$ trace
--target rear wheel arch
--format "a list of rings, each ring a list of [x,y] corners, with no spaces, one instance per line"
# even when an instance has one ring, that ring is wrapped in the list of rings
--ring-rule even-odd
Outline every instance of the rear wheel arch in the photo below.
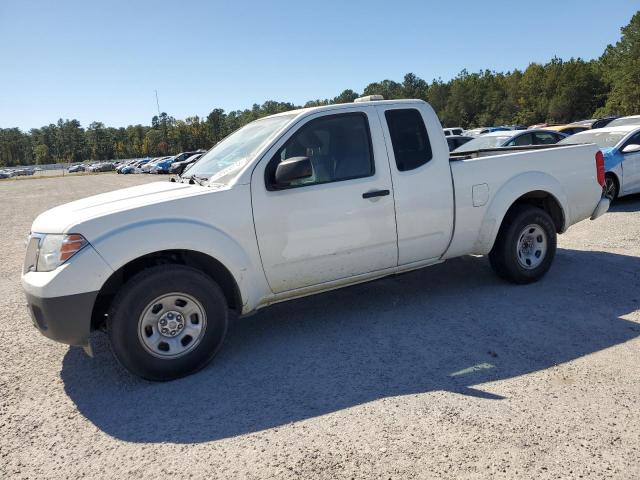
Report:
[[[563,233],[569,225],[570,220],[565,209],[563,200],[566,200],[560,187],[546,175],[537,175],[530,179],[523,174],[520,179],[515,179],[520,183],[519,187],[529,187],[534,181],[545,186],[532,191],[527,188],[513,188],[514,185],[505,184],[497,193],[485,214],[480,227],[479,234],[473,248],[472,253],[484,255],[488,254],[495,244],[498,235],[501,227],[512,211],[519,206],[530,205],[541,209],[551,216],[556,233]]]
[[[566,209],[568,201],[563,185],[554,177],[547,173],[539,171],[525,171],[503,182],[494,194],[489,193],[492,197],[479,227],[479,232],[472,249],[472,253],[476,254],[485,255],[493,248],[500,228],[509,211],[516,205],[529,204],[540,208],[552,216],[553,222],[557,233],[563,233],[571,222],[570,212]]]
[[[538,208],[546,212],[552,219],[556,233],[561,233],[566,230],[567,222],[567,218],[561,203],[556,196],[546,190],[534,190],[523,194],[511,202],[501,218],[494,228],[493,237],[488,247],[483,253],[487,253],[495,246],[500,230],[504,227],[504,222],[509,220],[512,212],[528,205]]]
[[[502,221],[506,218],[509,212],[520,205],[530,205],[539,208],[549,214],[554,224],[557,233],[562,233],[566,228],[566,215],[561,204],[554,195],[544,190],[535,190],[522,195],[513,202],[505,214]]]
[[[104,327],[106,315],[115,296],[121,287],[131,278],[144,270],[155,266],[172,264],[189,266],[204,273],[217,283],[222,291],[230,310],[241,313],[243,305],[242,295],[236,280],[228,268],[218,260],[207,254],[198,251],[181,249],[158,251],[141,256],[130,261],[118,269],[109,277],[100,290],[96,299],[92,313],[91,324],[92,329],[98,329]]]

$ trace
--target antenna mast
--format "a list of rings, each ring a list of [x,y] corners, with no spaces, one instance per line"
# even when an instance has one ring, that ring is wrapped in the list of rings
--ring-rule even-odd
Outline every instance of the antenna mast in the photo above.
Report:
[[[156,103],[157,105],[158,117],[160,117],[160,109],[159,105],[158,94],[157,90],[155,90]]]

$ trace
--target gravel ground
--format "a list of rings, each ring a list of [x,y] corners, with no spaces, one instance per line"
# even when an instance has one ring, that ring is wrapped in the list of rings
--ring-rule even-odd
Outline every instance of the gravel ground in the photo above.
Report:
[[[496,279],[484,258],[466,257],[424,270],[271,307],[250,318],[232,322],[225,347],[212,365],[193,376],[160,385],[133,378],[117,366],[101,334],[94,336],[95,359],[87,358],[81,350],[48,341],[31,326],[19,283],[25,236],[34,217],[52,206],[95,193],[149,181],[157,178],[109,175],[41,179],[1,184],[0,328],[0,478],[158,478],[171,475],[180,478],[507,478],[640,478],[640,196],[621,200],[608,215],[594,222],[584,221],[560,237],[556,263],[543,281],[529,286],[513,286]]]

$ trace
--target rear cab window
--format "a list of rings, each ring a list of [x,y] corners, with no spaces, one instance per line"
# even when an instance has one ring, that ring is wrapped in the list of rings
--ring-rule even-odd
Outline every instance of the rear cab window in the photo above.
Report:
[[[385,116],[388,127],[393,148],[396,165],[399,171],[408,171],[413,170],[429,162],[433,157],[432,149],[426,128],[421,114],[417,109],[412,108],[408,109],[394,109],[385,111]]]

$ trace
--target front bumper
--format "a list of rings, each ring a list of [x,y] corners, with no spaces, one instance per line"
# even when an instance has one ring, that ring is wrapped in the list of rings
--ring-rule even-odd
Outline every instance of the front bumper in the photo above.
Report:
[[[67,344],[83,346],[87,350],[89,346],[89,339],[93,309],[98,293],[113,271],[91,245],[87,245],[67,262],[52,271],[44,272],[29,271],[21,276],[21,281],[28,304],[28,309],[38,330],[45,336],[53,340]]]
[[[28,308],[35,326],[43,335],[53,340],[63,343],[88,348],[92,313],[98,292],[96,291],[58,297],[44,298],[36,296],[26,292]]]
[[[610,206],[610,201],[608,198],[602,197],[598,203],[590,218],[591,220],[595,220],[596,219],[602,215],[607,212]]]

